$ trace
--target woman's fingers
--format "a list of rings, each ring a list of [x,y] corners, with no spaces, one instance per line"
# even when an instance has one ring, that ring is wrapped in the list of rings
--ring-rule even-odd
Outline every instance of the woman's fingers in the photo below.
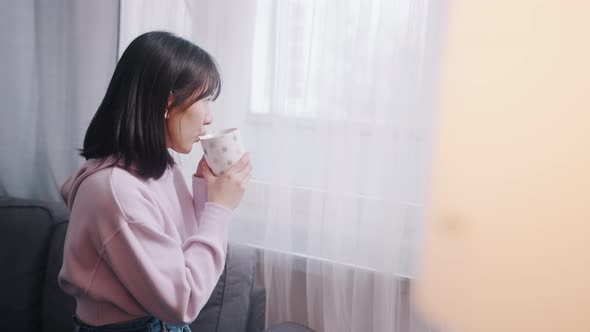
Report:
[[[250,160],[250,154],[251,153],[247,152],[240,158],[240,160],[230,167],[227,171],[232,172],[239,172],[241,171],[249,164]]]
[[[220,204],[231,209],[235,209],[241,201],[251,174],[252,168],[249,153],[246,153],[239,161],[218,177],[215,177],[209,167],[203,169],[205,176],[209,182],[208,201]]]
[[[249,173],[244,177],[246,178],[243,178],[240,184],[241,189],[245,190],[246,187],[249,182],[250,178],[251,178],[251,174]]]
[[[239,176],[242,181],[245,181],[246,178],[249,178],[253,168],[251,163],[249,161],[248,164],[238,173],[240,174]]]
[[[202,165],[206,163],[206,161],[204,157],[202,157],[198,164],[195,174],[195,176],[203,178],[204,177],[203,172],[203,171],[204,166]]]

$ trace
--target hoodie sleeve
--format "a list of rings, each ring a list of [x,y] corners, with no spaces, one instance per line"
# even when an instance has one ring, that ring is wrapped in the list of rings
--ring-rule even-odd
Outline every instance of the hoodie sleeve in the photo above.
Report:
[[[192,323],[209,298],[224,268],[227,246],[227,230],[231,215],[231,211],[218,205],[207,203],[203,205],[198,232],[181,243],[164,233],[161,228],[163,218],[156,205],[143,193],[128,189],[112,194],[119,208],[104,212],[104,218],[118,218],[121,226],[103,242],[101,254],[104,259],[135,299],[151,314],[160,319],[175,325],[183,325]]]
[[[207,201],[207,183],[206,179],[193,176],[193,198],[194,202],[195,214],[197,221],[200,222],[202,213],[204,209],[205,205]]]

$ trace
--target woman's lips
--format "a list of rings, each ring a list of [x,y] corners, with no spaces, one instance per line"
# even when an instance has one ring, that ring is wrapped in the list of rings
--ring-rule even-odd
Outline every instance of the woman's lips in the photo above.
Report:
[[[200,134],[196,137],[195,138],[195,142],[198,142],[200,139],[200,137],[206,135],[206,132],[204,132]]]

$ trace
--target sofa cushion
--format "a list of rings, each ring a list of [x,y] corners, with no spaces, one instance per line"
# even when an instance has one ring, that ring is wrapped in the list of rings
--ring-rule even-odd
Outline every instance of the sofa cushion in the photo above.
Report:
[[[256,254],[254,249],[243,245],[233,244],[228,252],[226,270],[227,276],[223,296],[222,304],[220,310],[218,332],[241,331],[247,331],[248,327],[248,319],[252,317],[264,319],[264,314],[259,314],[251,313],[251,310],[260,308],[260,306],[252,302],[253,298],[252,296],[256,278]],[[262,325],[254,323],[253,326],[257,326]],[[265,298],[258,298],[258,300],[265,300]]]
[[[265,326],[266,320],[266,291],[261,281],[255,278],[253,286],[251,291],[249,312],[247,329],[245,330],[248,332],[258,332],[263,331]]]
[[[3,270],[0,274],[0,293],[2,297],[0,304],[0,319],[2,323],[2,330],[18,332],[19,331],[41,331],[42,293],[52,229],[57,218],[48,204],[34,201],[10,199],[0,199],[0,233],[2,237],[0,244],[0,260],[3,264]]]
[[[190,324],[191,331],[208,332],[217,332],[219,323],[220,312],[226,283],[228,259],[226,257],[225,267],[210,297],[205,305],[202,309],[194,322]],[[228,246],[228,257],[231,250],[231,246]]]
[[[297,323],[293,322],[286,322],[279,324],[275,325],[264,331],[265,332],[314,332],[314,331],[307,327]]]
[[[259,332],[264,329],[266,300],[265,290],[257,284],[255,276],[256,258],[254,249],[243,245],[229,244],[228,248],[225,268],[219,280],[208,301],[196,319],[190,326],[193,331],[206,332]]]
[[[64,244],[68,223],[66,222],[55,225],[51,239],[43,292],[43,299],[42,322],[44,331],[72,331],[74,327],[72,316],[75,312],[76,307],[76,303],[74,298],[64,292],[59,286],[57,281],[58,275],[62,265]]]

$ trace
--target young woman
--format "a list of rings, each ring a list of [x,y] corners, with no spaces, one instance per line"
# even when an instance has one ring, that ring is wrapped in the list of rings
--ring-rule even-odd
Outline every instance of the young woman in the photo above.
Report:
[[[58,280],[62,290],[76,298],[77,307],[74,319],[77,331],[190,331],[187,325],[195,319],[212,292],[223,270],[226,254],[228,225],[232,217],[232,212],[240,203],[252,169],[248,153],[221,176],[214,176],[205,160],[201,158],[192,181],[193,191],[192,196],[168,149],[187,154],[205,131],[204,126],[212,122],[210,103],[219,96],[221,86],[219,73],[211,56],[196,45],[167,32],[150,32],[140,36],[130,44],[118,63],[104,98],[88,128],[81,154],[87,161],[62,187],[61,192],[71,212],[64,250],[64,261]]]

